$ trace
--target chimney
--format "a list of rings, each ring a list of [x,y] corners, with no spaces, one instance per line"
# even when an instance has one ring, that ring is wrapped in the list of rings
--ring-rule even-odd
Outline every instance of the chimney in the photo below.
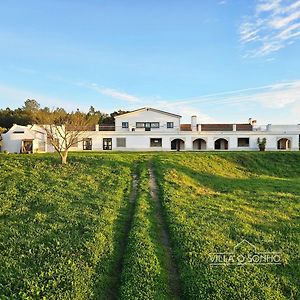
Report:
[[[197,131],[197,116],[192,116],[191,119],[191,125],[192,131]]]
[[[95,131],[99,131],[99,124],[96,124],[95,127]]]

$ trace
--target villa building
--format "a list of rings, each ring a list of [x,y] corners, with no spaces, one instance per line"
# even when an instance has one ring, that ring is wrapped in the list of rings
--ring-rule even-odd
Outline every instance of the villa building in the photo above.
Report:
[[[236,124],[197,124],[197,116],[191,116],[191,124],[180,124],[181,116],[176,114],[171,113],[151,108],[143,108],[121,115],[115,116],[115,126],[96,125],[84,131],[81,140],[70,150],[77,151],[81,150],[90,151],[107,151],[111,150],[120,151],[198,151],[205,150],[209,151],[220,150],[229,150],[233,151],[248,150],[259,150],[257,143],[257,138],[266,139],[266,150],[299,150],[299,145],[300,125],[273,125],[271,124],[263,126],[256,125],[256,122],[250,119],[248,123]],[[3,139],[3,143],[2,150],[19,153],[22,152],[53,152],[54,150],[47,140],[47,135],[45,130],[41,127],[36,125],[24,126],[14,125],[8,132],[2,135]]]

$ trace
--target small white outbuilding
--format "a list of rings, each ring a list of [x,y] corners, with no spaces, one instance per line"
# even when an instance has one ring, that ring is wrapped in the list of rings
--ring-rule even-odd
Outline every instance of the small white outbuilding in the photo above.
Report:
[[[6,151],[10,153],[30,153],[43,152],[47,152],[47,135],[45,131],[42,127],[35,125],[22,126],[20,125],[14,124],[7,133],[2,134],[3,144],[2,151]]]

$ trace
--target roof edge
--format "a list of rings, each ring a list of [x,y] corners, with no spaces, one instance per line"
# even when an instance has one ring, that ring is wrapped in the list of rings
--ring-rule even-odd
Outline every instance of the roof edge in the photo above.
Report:
[[[168,112],[153,108],[149,107],[142,107],[144,108],[137,109],[127,113],[120,115],[114,117],[117,118],[130,114],[135,113],[136,113],[136,112],[148,110],[161,113],[174,116],[181,118],[183,116],[172,113]]]

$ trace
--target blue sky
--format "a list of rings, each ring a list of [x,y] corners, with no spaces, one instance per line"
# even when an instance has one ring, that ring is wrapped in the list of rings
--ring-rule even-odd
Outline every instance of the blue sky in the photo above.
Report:
[[[259,123],[300,123],[300,0],[211,0],[201,1],[157,0],[137,1],[67,0],[19,1],[11,0],[1,2],[0,16],[0,107],[20,107],[27,98],[38,100],[41,105],[51,107],[62,106],[69,110],[81,109],[86,111],[91,104],[97,109],[108,112],[118,109],[132,109],[149,106],[181,114],[187,122],[191,114],[197,114],[199,122],[245,122],[250,117],[256,118]]]

